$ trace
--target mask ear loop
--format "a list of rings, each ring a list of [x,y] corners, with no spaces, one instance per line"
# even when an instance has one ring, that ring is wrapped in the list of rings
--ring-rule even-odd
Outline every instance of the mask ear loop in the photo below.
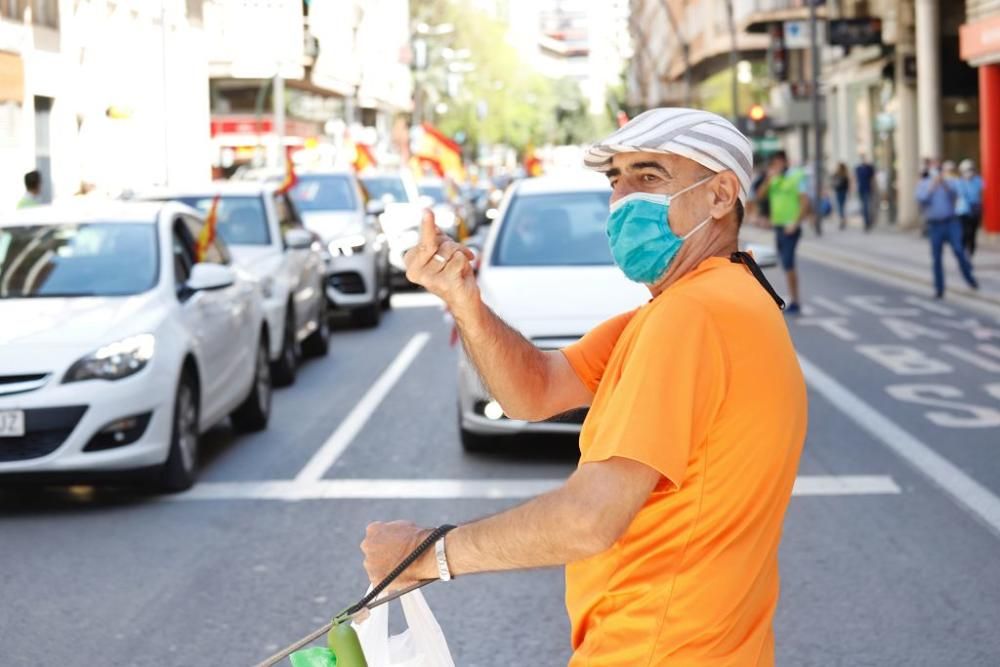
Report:
[[[697,225],[684,236],[680,237],[683,242],[692,236],[707,224],[714,219],[710,216]]]

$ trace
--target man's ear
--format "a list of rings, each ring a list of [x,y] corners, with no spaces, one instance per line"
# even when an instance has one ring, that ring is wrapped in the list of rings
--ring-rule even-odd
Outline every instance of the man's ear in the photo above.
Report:
[[[718,219],[725,217],[737,204],[740,186],[738,177],[731,171],[719,172],[716,178],[712,181],[710,189],[711,193],[710,212],[711,217]]]

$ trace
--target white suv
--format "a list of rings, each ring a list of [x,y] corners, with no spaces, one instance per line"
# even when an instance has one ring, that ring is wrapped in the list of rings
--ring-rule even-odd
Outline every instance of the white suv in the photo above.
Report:
[[[254,274],[260,281],[264,296],[264,306],[269,328],[270,356],[275,384],[283,386],[294,382],[301,353],[313,356],[324,356],[328,351],[329,328],[324,290],[325,268],[324,255],[312,235],[303,225],[288,195],[281,193],[274,184],[220,181],[197,188],[171,192],[155,196],[182,202],[206,214],[218,195],[217,232],[230,249],[237,264]]]
[[[102,203],[28,209],[0,219],[0,407],[0,479],[10,475],[42,480],[74,482],[95,479],[114,482],[141,480],[167,491],[189,488],[196,477],[199,435],[229,415],[237,431],[265,429],[272,408],[267,331],[257,279],[231,264],[224,242],[211,244],[198,262],[195,247],[204,222],[192,209],[176,203]]]

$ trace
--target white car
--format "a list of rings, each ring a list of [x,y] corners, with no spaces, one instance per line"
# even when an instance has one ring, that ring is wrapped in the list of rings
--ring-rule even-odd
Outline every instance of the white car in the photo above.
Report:
[[[478,278],[483,300],[503,319],[541,349],[559,349],[574,342],[600,322],[641,305],[650,299],[648,288],[628,280],[614,264],[605,232],[611,191],[604,176],[590,172],[525,179],[513,185],[497,219],[489,230],[481,255]],[[471,451],[489,448],[495,444],[494,436],[533,432],[575,433],[579,430],[587,410],[577,410],[545,422],[531,423],[507,418],[498,403],[489,395],[464,352],[459,350],[459,423],[463,447]]]
[[[269,328],[270,356],[275,385],[284,386],[294,382],[299,361],[303,353],[310,356],[322,356],[327,353],[330,332],[325,295],[325,255],[314,241],[313,235],[304,227],[290,198],[271,183],[223,182],[210,183],[198,188],[159,194],[153,198],[183,202],[206,215],[218,195],[217,232],[230,250],[236,263],[259,279],[264,296],[264,307]]]
[[[463,223],[462,214],[459,198],[450,182],[439,178],[427,178],[419,181],[417,185],[423,206],[432,210],[434,214],[437,226],[448,235],[457,238],[459,234],[459,225]]]
[[[377,199],[366,203],[356,176],[351,170],[305,170],[297,174],[297,182],[290,193],[307,229],[319,236],[331,255],[326,280],[326,295],[333,308],[349,312],[353,320],[361,326],[376,326],[380,320],[382,310],[390,306],[392,287],[389,272],[389,247],[377,217],[384,212],[384,204]]]
[[[271,405],[271,379],[268,358],[268,334],[257,279],[231,264],[227,249],[219,240],[206,248],[201,261],[196,261],[196,244],[204,223],[194,210],[177,203],[100,202],[23,210],[0,220],[0,408],[0,484],[6,475],[53,481],[103,480],[122,483],[141,479],[165,491],[187,489],[196,477],[199,435],[229,415],[237,431],[261,430],[267,426]]]

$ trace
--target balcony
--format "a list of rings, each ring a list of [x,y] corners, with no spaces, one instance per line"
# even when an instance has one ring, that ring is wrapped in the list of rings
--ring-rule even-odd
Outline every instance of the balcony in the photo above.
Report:
[[[809,4],[807,0],[734,0],[734,19],[743,31],[750,33],[767,33],[772,26],[786,21],[805,20],[809,19]],[[814,0],[817,5],[817,17],[823,21],[827,15],[827,7],[819,0]]]

